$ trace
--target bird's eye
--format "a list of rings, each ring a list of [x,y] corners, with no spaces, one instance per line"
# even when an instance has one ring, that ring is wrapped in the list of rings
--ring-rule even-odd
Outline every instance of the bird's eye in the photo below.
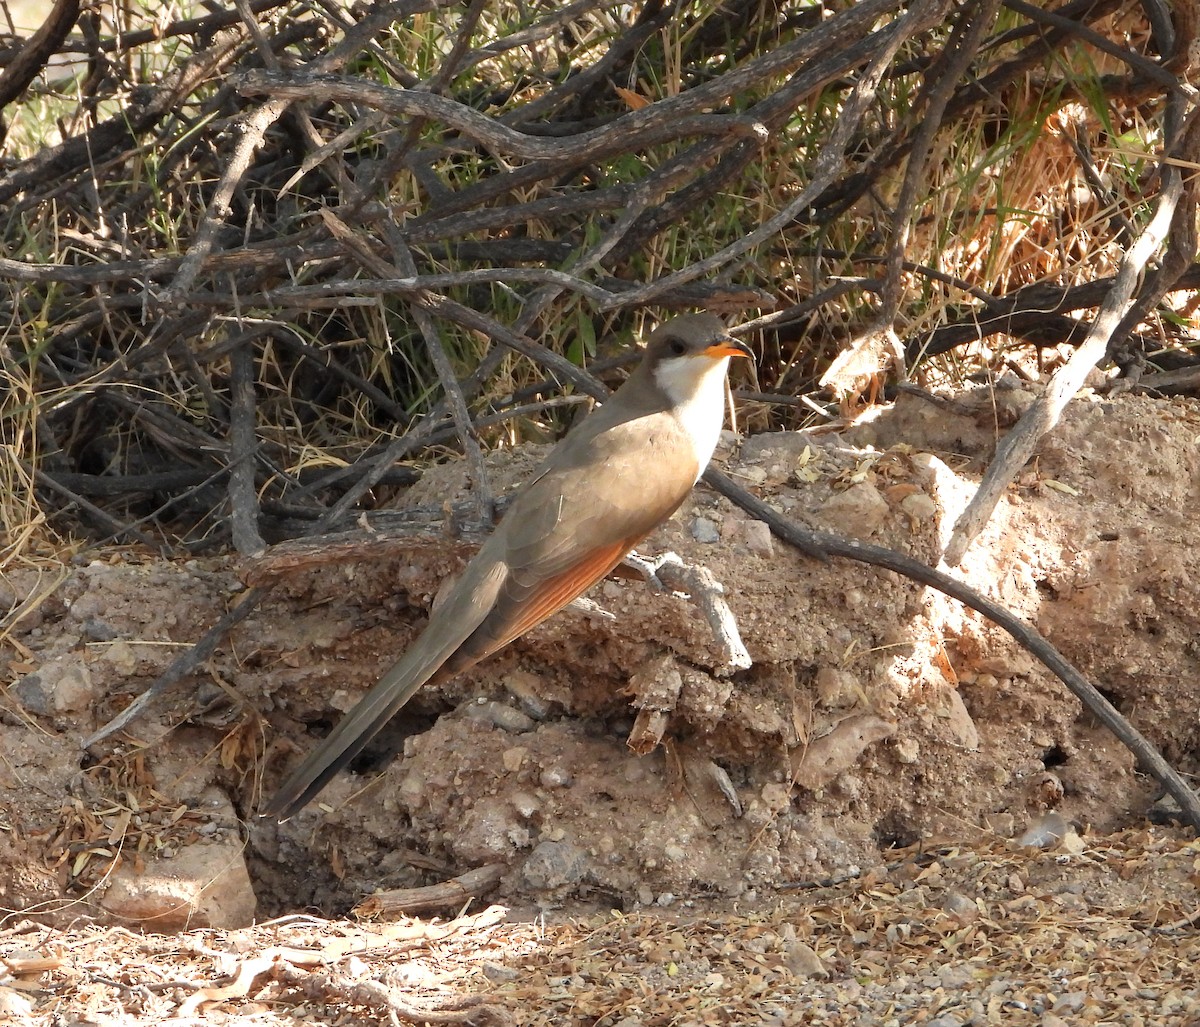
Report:
[[[682,356],[686,351],[686,344],[681,340],[676,338],[671,340],[669,344],[669,348],[671,353],[676,356]]]

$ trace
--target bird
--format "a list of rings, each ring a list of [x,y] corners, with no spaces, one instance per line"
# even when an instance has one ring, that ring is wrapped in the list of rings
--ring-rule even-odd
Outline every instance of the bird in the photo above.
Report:
[[[723,321],[710,313],[680,315],[663,322],[648,336],[641,361],[621,387],[568,431],[518,493],[498,525],[445,597],[432,608],[426,627],[413,644],[286,779],[261,812],[283,822],[307,805],[368,743],[422,686],[442,684],[520,637],[604,578],[652,531],[680,506],[711,460],[724,422],[726,379],[731,357],[754,358],[749,346],[730,335]]]

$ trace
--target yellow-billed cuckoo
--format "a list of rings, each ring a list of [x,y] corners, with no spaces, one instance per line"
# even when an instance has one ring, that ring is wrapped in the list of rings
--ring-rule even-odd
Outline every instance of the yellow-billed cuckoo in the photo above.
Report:
[[[644,538],[679,507],[711,459],[723,422],[726,373],[730,356],[752,356],[747,346],[731,337],[720,320],[706,313],[671,318],[650,335],[642,362],[615,395],[574,427],[524,486],[493,533],[431,616],[423,634],[289,777],[267,805],[263,815],[286,819],[303,807],[358,754],[423,684],[444,682],[516,639],[576,598],[611,571]]]

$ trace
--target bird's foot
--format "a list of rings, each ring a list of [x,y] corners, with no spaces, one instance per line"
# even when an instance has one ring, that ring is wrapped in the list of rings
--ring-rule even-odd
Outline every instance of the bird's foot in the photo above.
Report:
[[[625,558],[623,562],[643,577],[653,590],[660,593],[673,593],[675,590],[664,583],[659,576],[659,572],[664,566],[684,567],[684,561],[677,554],[668,551],[654,558],[650,559],[641,556],[635,551],[631,551]]]
[[[617,618],[615,615],[592,600],[583,596],[579,596],[567,604],[566,608],[602,619],[615,622]]]

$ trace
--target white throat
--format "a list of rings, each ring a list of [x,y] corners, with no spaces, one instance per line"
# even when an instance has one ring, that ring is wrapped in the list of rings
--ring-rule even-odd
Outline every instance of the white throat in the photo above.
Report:
[[[726,372],[730,357],[715,358],[690,355],[663,360],[654,370],[656,383],[670,401],[676,419],[692,441],[698,469],[697,480],[706,467],[715,449],[724,420]]]

